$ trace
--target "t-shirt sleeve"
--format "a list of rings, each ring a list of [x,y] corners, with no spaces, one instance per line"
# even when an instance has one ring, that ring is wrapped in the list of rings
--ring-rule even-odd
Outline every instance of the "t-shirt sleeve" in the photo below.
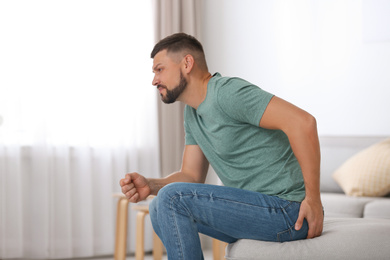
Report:
[[[191,114],[191,108],[190,108],[187,106],[186,105],[184,112],[184,121],[185,139],[185,145],[197,145],[197,143],[192,134],[191,130],[187,121],[188,120],[190,120]]]
[[[218,103],[222,110],[230,117],[238,121],[248,123],[257,126],[259,126],[260,121],[270,101],[274,95],[268,92],[263,90],[257,86],[238,78],[233,78],[228,81],[219,89],[218,96]]]

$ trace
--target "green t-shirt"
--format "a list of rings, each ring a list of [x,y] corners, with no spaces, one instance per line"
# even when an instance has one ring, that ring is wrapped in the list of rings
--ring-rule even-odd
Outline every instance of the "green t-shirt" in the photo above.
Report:
[[[225,186],[234,187],[258,192],[269,195],[274,195],[290,201],[302,201],[305,196],[305,190],[301,168],[292,150],[287,136],[281,130],[270,130],[259,127],[259,123],[266,108],[273,95],[242,79],[223,77],[217,72],[209,81],[205,100],[199,105],[198,110],[186,105],[184,113],[186,137],[186,145],[199,145],[204,154]]]

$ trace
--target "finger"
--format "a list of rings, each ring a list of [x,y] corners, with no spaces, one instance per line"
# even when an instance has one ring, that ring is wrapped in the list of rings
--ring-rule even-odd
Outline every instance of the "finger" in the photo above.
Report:
[[[130,183],[131,181],[131,175],[130,174],[126,174],[125,177],[125,183]]]
[[[313,221],[309,224],[309,228],[307,237],[308,239],[316,237],[320,235],[321,235],[322,230],[321,225],[319,225],[317,221]]]
[[[131,185],[127,185],[126,190],[124,193],[127,198],[130,199],[133,195],[137,193],[137,189],[135,187],[133,183],[129,184]]]
[[[313,230],[312,232],[313,229],[309,228],[309,232],[308,230],[306,239],[309,239],[315,237],[314,234],[315,234]]]
[[[314,237],[316,237],[321,236],[321,235],[323,231],[323,217],[321,220],[321,218],[315,222],[316,229],[315,230]]]
[[[139,199],[139,195],[140,194],[136,193],[134,195],[129,198],[129,201],[133,203],[137,203]]]
[[[321,236],[323,229],[321,224],[321,227],[319,228],[317,234],[316,232],[316,237],[319,236]]]
[[[125,196],[129,199],[130,199],[137,193],[136,189],[133,189],[129,190],[129,191],[125,193]]]
[[[126,195],[129,191],[133,189],[135,190],[135,187],[133,183],[132,183],[122,186],[122,193]]]
[[[132,179],[131,180],[131,176],[130,174],[126,174],[124,178],[120,180],[120,186],[123,186],[127,184],[131,183]]]
[[[305,217],[301,214],[299,214],[298,218],[295,224],[295,230],[300,230],[303,224],[304,218]]]

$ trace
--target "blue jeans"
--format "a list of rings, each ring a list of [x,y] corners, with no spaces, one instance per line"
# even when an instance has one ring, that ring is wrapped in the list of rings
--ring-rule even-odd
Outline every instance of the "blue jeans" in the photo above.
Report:
[[[161,189],[150,205],[150,215],[153,227],[155,231],[162,241],[167,251],[168,259],[173,260],[180,260],[203,259],[199,235],[201,233],[231,244],[239,239],[253,239],[257,240],[281,242],[303,239],[307,236],[308,227],[306,219],[302,228],[298,232],[294,229],[301,203],[284,200],[277,197],[240,189],[222,186],[190,183],[172,183]]]

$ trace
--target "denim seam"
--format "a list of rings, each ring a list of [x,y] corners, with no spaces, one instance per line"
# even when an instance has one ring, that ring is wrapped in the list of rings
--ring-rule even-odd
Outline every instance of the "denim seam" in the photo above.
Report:
[[[289,228],[291,227],[289,223],[290,221],[292,222],[291,218],[290,217],[287,212],[287,210],[292,204],[292,203],[291,201],[288,205],[282,208],[283,216],[285,220],[286,227]]]
[[[178,198],[180,198],[189,196],[191,195],[176,194],[174,195],[172,195],[170,199],[170,204],[172,204],[175,202],[172,202]],[[184,207],[179,204],[177,205],[180,205],[181,209],[186,212],[187,215],[192,217],[193,219],[193,216],[191,212],[189,211],[188,211],[187,207]]]
[[[291,202],[285,207],[279,207],[281,206],[275,207],[268,207],[260,206],[255,204],[240,202],[219,197],[211,196],[213,195],[208,196],[200,194],[196,194],[197,197],[203,197],[211,199],[209,200],[214,200],[216,199],[222,201],[227,201],[233,203],[240,204],[244,205],[251,206],[264,209],[271,209],[280,210],[285,208],[292,204],[292,202]],[[187,194],[175,195],[174,195],[175,197],[180,196],[182,197],[195,196],[193,193],[185,193]]]
[[[287,229],[277,233],[277,238],[278,242],[282,242],[284,241],[280,241],[280,236],[283,234],[288,232],[291,240],[292,240],[292,236],[291,231],[292,231],[294,227],[294,222],[291,226],[289,223],[289,220],[292,221],[286,210],[288,208],[291,206],[292,206],[293,202],[290,202],[289,204],[282,208],[283,214],[284,212],[283,216],[285,220]],[[288,216],[288,220],[287,218]]]
[[[171,217],[173,218],[174,223],[175,227],[175,231],[174,233],[176,240],[179,244],[177,245],[180,250],[178,250],[180,259],[183,259],[183,252],[182,243],[179,235],[178,228],[178,227],[175,216],[176,212],[174,209],[173,204],[174,204],[173,200],[177,198],[179,196],[180,198],[180,195],[175,195],[170,198],[170,209],[172,213]]]
[[[285,241],[281,241],[280,237],[281,235],[286,233],[288,232],[290,239],[291,240],[292,240],[292,236],[291,233],[293,226],[292,226],[287,229],[283,231],[277,233],[277,241],[279,242],[283,242]]]

